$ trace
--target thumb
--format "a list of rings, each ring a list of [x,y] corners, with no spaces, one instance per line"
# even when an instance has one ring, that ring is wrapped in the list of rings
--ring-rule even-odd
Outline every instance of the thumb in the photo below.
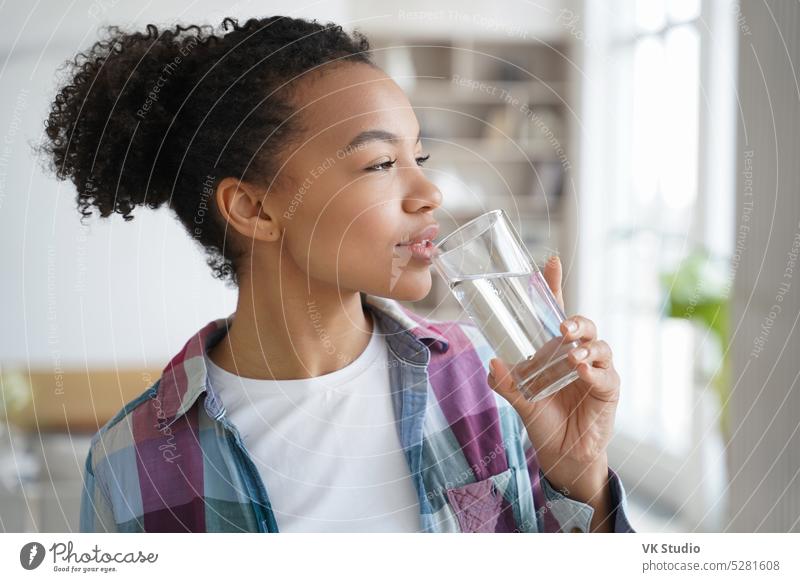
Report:
[[[500,358],[492,358],[489,363],[490,368],[490,372],[487,380],[490,387],[508,401],[513,404],[517,398],[521,398],[521,395],[515,385],[515,383],[506,364]]]
[[[560,259],[557,255],[552,255],[545,264],[543,275],[544,278],[562,310],[564,309],[564,305],[562,291],[562,267]]]

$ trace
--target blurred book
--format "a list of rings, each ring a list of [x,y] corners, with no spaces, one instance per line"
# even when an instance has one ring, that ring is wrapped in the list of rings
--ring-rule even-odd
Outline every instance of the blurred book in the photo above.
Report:
[[[534,171],[529,195],[532,209],[537,212],[553,212],[558,209],[560,201],[564,178],[564,170],[560,161],[552,160],[540,160],[534,162]]]

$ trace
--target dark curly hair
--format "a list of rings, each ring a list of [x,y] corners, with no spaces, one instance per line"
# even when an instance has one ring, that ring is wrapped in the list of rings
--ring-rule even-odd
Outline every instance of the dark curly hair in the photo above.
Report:
[[[243,252],[225,243],[226,223],[213,202],[216,183],[226,176],[280,182],[277,174],[283,149],[303,130],[298,119],[293,81],[303,79],[326,63],[347,61],[371,64],[368,38],[356,31],[349,35],[338,25],[282,16],[274,16],[238,23],[236,19],[225,18],[216,32],[212,26],[179,26],[161,31],[153,24],[146,25],[146,32],[125,32],[114,26],[104,28],[108,36],[65,63],[67,79],[58,91],[45,124],[46,141],[40,147],[59,180],[71,179],[77,189],[77,201],[82,221],[96,208],[102,218],[117,212],[130,221],[134,206],[157,208],[167,202],[191,237],[201,244],[216,278],[238,286],[237,263]]]

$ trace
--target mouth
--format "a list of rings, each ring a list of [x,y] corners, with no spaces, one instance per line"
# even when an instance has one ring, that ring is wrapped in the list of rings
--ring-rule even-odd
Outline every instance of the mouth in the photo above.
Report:
[[[423,239],[422,241],[410,243],[402,243],[395,246],[408,250],[413,258],[429,262],[434,255],[435,249],[433,242],[428,239]]]
[[[417,246],[417,250],[421,250],[425,248],[433,247],[433,240],[438,236],[439,230],[439,226],[437,222],[429,225],[422,230],[417,232],[412,236],[404,235],[401,241],[395,246],[406,246],[413,247]]]
[[[437,236],[439,232],[439,227],[438,223],[432,223],[420,231],[418,231],[410,237],[404,235],[403,240],[395,246],[403,249],[403,254],[410,253],[410,257],[426,263],[431,263],[432,256],[435,256],[436,248],[433,241]]]

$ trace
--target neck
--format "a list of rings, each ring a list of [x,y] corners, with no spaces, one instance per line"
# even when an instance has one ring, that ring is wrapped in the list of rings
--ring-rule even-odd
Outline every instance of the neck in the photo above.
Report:
[[[333,372],[349,364],[365,350],[373,332],[374,323],[372,315],[362,306],[360,292],[346,292],[321,284],[309,288],[309,280],[305,276],[300,278],[299,284],[287,286],[287,279],[283,280],[281,290],[274,281],[258,283],[251,279],[240,280],[237,308],[227,334],[209,352],[209,356],[215,364],[230,372],[243,377],[258,379],[283,380],[311,378]]]

